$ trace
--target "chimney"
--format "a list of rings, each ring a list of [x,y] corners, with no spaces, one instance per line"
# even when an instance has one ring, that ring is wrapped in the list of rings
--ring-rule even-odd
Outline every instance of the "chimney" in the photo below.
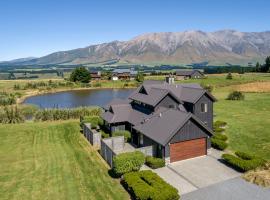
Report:
[[[172,75],[170,75],[165,78],[165,79],[168,84],[174,84],[174,76]]]

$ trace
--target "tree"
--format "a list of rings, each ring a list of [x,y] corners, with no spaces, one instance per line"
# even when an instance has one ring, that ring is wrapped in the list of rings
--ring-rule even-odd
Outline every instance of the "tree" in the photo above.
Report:
[[[142,72],[139,72],[136,76],[136,80],[139,82],[143,82],[144,81],[144,77]]]
[[[77,82],[88,83],[91,79],[89,71],[84,67],[79,67],[75,69],[74,69],[71,74],[70,77],[70,81]]]
[[[265,72],[269,72],[270,66],[270,56],[268,56],[265,61]]]
[[[259,62],[257,62],[256,65],[255,70],[256,72],[260,72],[261,71],[261,67]]]
[[[226,79],[232,80],[231,79],[233,78],[231,72],[229,72],[226,77]]]

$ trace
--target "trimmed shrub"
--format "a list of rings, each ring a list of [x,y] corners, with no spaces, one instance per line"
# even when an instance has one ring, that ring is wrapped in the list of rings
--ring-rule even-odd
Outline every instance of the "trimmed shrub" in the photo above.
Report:
[[[134,171],[138,171],[144,163],[145,162],[145,158],[143,153],[138,151],[133,152],[123,153],[118,155],[113,158],[113,169],[115,175],[120,176],[126,173]]]
[[[145,164],[153,169],[155,169],[160,168],[165,166],[165,160],[164,160],[160,158],[156,158],[151,156],[147,156],[145,160]]]
[[[240,158],[242,158],[244,160],[251,160],[255,158],[255,156],[249,154],[244,152],[236,151],[235,154],[237,156]]]
[[[155,173],[149,170],[144,170],[146,171],[134,172],[128,173],[124,175],[123,182],[124,187],[127,189],[134,198],[134,199],[147,200],[178,200],[180,197],[177,190],[162,179]]]
[[[124,136],[125,140],[125,142],[129,142],[131,139],[131,133],[129,131],[125,130],[118,130],[120,131],[116,131],[112,133],[113,138],[115,136]]]
[[[232,92],[228,95],[227,100],[244,100],[245,97],[243,93],[239,91],[234,91]]]
[[[216,133],[218,134],[215,134],[212,138],[219,140],[221,140],[225,142],[226,140],[227,142],[228,137],[225,135],[220,133]]]
[[[225,127],[227,124],[227,122],[222,121],[218,120],[214,122],[214,127],[220,127],[218,128],[222,127]]]
[[[220,133],[225,131],[225,129],[221,127],[215,127],[214,125],[213,129],[215,133]]]
[[[245,172],[256,168],[261,166],[265,164],[266,161],[263,159],[258,157],[252,156],[246,153],[242,152],[236,152],[237,154],[237,156],[236,156],[229,154],[223,154],[222,157],[225,161],[228,164],[234,168],[239,171]]]
[[[95,129],[99,126],[102,126],[104,123],[103,119],[99,116],[87,116],[83,117],[83,118],[80,123],[81,127],[82,127],[84,123],[91,123],[91,128]]]
[[[216,149],[221,150],[225,150],[226,149],[228,145],[225,141],[218,139],[217,139],[213,137],[211,139],[211,146]]]
[[[110,136],[110,134],[105,132],[103,131],[105,130],[100,130],[102,138],[109,138]]]

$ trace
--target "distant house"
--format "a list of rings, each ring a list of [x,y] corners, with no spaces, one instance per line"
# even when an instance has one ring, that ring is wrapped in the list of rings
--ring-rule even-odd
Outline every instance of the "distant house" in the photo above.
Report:
[[[176,78],[177,80],[190,79],[200,79],[204,77],[204,73],[202,71],[198,70],[177,70],[176,73]]]
[[[91,80],[101,80],[101,71],[90,71]]]
[[[135,79],[136,75],[137,75],[137,71],[135,71],[128,69],[115,69],[114,71],[113,69],[112,75],[112,79],[113,81],[120,80],[131,80]]]
[[[210,139],[213,134],[213,104],[216,100],[208,91],[204,89],[198,84],[174,84],[172,80],[168,78],[169,82],[157,81],[144,81],[142,85],[135,90],[127,99],[121,100],[122,99],[114,100],[104,107],[105,111],[102,116],[109,131],[112,132],[119,130],[129,130],[131,133],[131,143],[138,148],[152,146],[153,148],[153,156],[163,158],[168,163],[195,157],[202,156],[207,154],[207,149],[211,148],[211,143]]]

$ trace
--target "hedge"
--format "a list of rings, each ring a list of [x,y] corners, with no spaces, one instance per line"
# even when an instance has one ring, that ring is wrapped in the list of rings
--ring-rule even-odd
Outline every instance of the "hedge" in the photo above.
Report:
[[[113,158],[113,171],[116,176],[120,176],[126,173],[134,171],[138,171],[144,163],[145,161],[144,153],[137,151],[134,152],[122,153],[118,155]]]
[[[221,127],[218,127],[214,126],[213,129],[215,133],[220,133],[225,131],[225,129]]]
[[[127,189],[134,198],[134,199],[147,200],[178,200],[180,197],[177,190],[162,179],[155,173],[149,170],[144,170],[146,171],[134,172],[128,173],[124,175],[123,182],[124,187]]]
[[[124,136],[125,140],[125,142],[129,142],[131,139],[131,133],[129,131],[125,130],[118,130],[120,131],[116,131],[112,133],[113,138],[115,136]]]
[[[242,152],[236,152],[237,155],[236,156],[229,154],[223,154],[222,157],[225,161],[228,164],[237,170],[240,171],[244,172],[255,169],[256,168],[263,165],[266,161],[263,159],[258,157],[252,156],[246,153]]]
[[[227,125],[227,122],[222,121],[218,120],[214,122],[214,126],[217,127],[223,127]]]
[[[213,137],[211,139],[211,146],[216,149],[221,150],[222,150],[226,149],[228,145],[225,141],[218,139],[217,139]]]
[[[165,162],[164,160],[160,158],[156,158],[151,156],[147,156],[145,160],[145,164],[153,169],[155,169],[160,168],[165,166]]]
[[[216,133],[212,138],[224,141],[224,142],[227,141],[228,137],[225,135],[220,133]]]
[[[81,124],[81,128],[83,124],[86,123],[91,123],[91,128],[96,129],[98,125],[99,126],[102,126],[104,123],[103,119],[101,117],[97,116],[87,116],[83,117],[83,118],[80,123]]]

